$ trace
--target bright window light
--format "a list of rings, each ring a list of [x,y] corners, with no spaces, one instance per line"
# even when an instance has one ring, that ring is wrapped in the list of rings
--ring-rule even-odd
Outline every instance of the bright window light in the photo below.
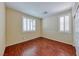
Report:
[[[65,16],[65,32],[68,32],[69,30],[69,16]]]
[[[61,17],[60,18],[60,32],[69,32],[69,16],[63,16]]]
[[[25,17],[23,17],[23,32],[28,31],[35,31],[36,29],[36,20],[34,19],[28,19]]]
[[[64,31],[64,17],[60,17],[60,31]]]

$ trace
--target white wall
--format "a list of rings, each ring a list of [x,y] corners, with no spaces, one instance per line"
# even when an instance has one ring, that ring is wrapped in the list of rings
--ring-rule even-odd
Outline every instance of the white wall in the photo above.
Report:
[[[39,18],[31,16],[32,15],[28,15],[15,10],[8,8],[6,8],[7,20],[7,46],[19,43],[29,40],[34,38],[42,36],[41,35],[41,23],[40,25],[41,20]],[[35,19],[36,19],[36,31],[32,32],[25,32],[25,34],[22,30],[22,16],[30,17],[31,19],[31,17]]]
[[[0,1],[0,56],[3,55],[5,48],[5,8],[4,3],[1,3]]]
[[[45,37],[58,41],[63,42],[68,44],[72,44],[73,45],[72,33],[72,29],[71,22],[72,24],[71,14],[71,10],[66,10],[68,11],[64,11],[60,13],[53,15],[51,15],[43,19],[43,28],[42,26],[43,30],[43,37]],[[61,15],[68,14],[69,12],[70,18],[70,31],[71,29],[70,33],[67,33],[59,32],[59,18],[57,18]]]
[[[72,8],[72,16],[73,16],[73,32],[74,32],[74,35],[73,38],[74,38],[74,44],[76,48],[76,53],[79,56],[79,32],[78,31],[79,31],[78,27],[79,28],[79,16],[75,16],[75,19],[74,16],[76,13],[79,13],[79,12],[76,12],[77,11],[77,7],[78,7],[79,3],[75,3],[73,4],[73,8]],[[77,30],[78,30],[78,31]]]

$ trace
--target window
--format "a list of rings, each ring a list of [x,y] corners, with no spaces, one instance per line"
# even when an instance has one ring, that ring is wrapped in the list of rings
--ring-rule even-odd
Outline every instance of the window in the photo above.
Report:
[[[61,16],[60,19],[60,32],[69,32],[69,16]]]
[[[27,18],[25,17],[23,17],[23,32],[28,31],[35,31],[36,29],[36,20]]]

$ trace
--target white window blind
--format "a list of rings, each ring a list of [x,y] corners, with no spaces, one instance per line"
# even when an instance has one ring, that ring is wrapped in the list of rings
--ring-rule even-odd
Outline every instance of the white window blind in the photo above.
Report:
[[[28,31],[35,31],[36,29],[36,20],[35,19],[31,19],[24,17],[23,18],[23,32]]]
[[[60,17],[60,31],[64,31],[64,17]]]
[[[60,32],[69,32],[69,16],[61,16],[60,19]]]
[[[69,30],[69,16],[65,16],[65,32],[68,32]]]

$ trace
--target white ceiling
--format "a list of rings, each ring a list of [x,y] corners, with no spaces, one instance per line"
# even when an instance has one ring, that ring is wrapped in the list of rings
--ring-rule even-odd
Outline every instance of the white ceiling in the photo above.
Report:
[[[66,10],[71,8],[72,6],[72,2],[7,2],[6,5],[7,7],[12,8],[25,13],[35,16],[39,17],[43,17],[53,14]],[[45,11],[49,12],[46,14],[44,14]]]

